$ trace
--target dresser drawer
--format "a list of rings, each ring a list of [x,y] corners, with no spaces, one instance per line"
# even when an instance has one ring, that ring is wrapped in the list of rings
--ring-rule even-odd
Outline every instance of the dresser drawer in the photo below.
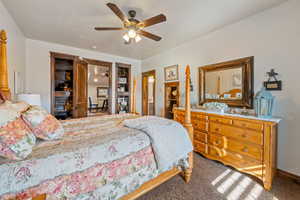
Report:
[[[191,115],[191,118],[198,121],[198,120],[202,120],[207,121],[208,120],[208,116],[204,114],[195,112],[194,111]]]
[[[184,122],[184,119],[179,117],[176,117],[173,119],[181,124],[185,123]]]
[[[229,137],[236,138],[236,139],[248,142],[250,142],[261,145],[263,144],[263,134],[260,132],[255,131],[241,128],[224,125],[219,124],[215,123],[210,123],[209,132],[214,133],[215,133]]]
[[[228,143],[228,147],[227,147],[230,151],[245,155],[257,160],[262,160],[262,151],[263,153],[262,147],[258,145],[254,145],[242,143],[234,140],[230,140],[229,138]]]
[[[210,121],[218,123],[227,124],[232,125],[233,121],[232,119],[218,117],[210,116],[209,119]]]
[[[205,154],[209,153],[208,152],[208,148],[207,144],[206,144],[202,142],[196,141],[194,139],[194,151]]]
[[[174,120],[182,124],[183,124],[184,120],[184,112],[183,112],[176,110],[174,116]]]
[[[214,159],[215,159],[219,160],[225,164],[230,165],[238,169],[256,176],[261,177],[262,177],[263,171],[263,166],[261,161],[254,160],[246,156],[233,152],[218,148],[214,146],[209,145],[208,150],[208,155]]]
[[[220,136],[215,134],[210,134],[209,137],[209,144],[216,147],[221,148],[223,148],[230,151],[245,155],[257,160],[262,160],[262,147],[259,145],[257,145],[253,144],[253,145],[243,142],[236,141],[235,139],[231,139],[224,136]]]
[[[215,134],[211,134],[210,132],[208,141],[209,145],[215,146],[219,148],[226,148],[227,146],[227,141],[228,139],[224,136],[217,135]]]
[[[209,142],[208,141],[207,133],[202,132],[200,131],[194,130],[194,140],[205,143]]]
[[[208,122],[205,121],[193,120],[192,123],[194,129],[196,130],[203,131],[207,132],[208,130]]]
[[[233,125],[236,126],[244,128],[252,129],[254,130],[261,131],[262,133],[263,129],[263,125],[264,124],[251,122],[239,120],[233,120]]]

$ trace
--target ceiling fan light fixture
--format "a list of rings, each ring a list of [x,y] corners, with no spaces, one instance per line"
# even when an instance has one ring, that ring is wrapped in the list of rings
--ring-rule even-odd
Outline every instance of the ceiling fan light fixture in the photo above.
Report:
[[[141,37],[138,33],[135,38],[135,42],[137,43],[143,39]]]
[[[126,32],[123,36],[123,39],[127,42],[131,41],[130,40],[130,38]]]
[[[135,38],[137,35],[136,31],[134,29],[130,29],[129,28],[128,33],[129,38]]]

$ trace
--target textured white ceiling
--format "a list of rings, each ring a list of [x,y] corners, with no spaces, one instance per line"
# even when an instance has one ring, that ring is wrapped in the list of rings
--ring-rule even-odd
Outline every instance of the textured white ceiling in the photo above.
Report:
[[[2,0],[2,1],[27,37],[33,39],[57,43],[85,49],[92,49],[92,46],[97,46],[97,51],[127,57],[139,59],[144,59],[164,51],[200,36],[247,17],[281,3],[287,0],[113,0],[109,1],[105,0]],[[167,16],[167,22],[150,27],[145,29],[163,37],[159,43],[145,38],[138,44],[125,45],[122,37],[123,31],[117,31],[97,32],[92,29],[96,26],[114,26],[118,27],[122,25],[120,21],[105,4],[111,2],[117,4],[124,12],[134,8],[137,12],[137,19],[145,19],[156,15],[162,13]]]

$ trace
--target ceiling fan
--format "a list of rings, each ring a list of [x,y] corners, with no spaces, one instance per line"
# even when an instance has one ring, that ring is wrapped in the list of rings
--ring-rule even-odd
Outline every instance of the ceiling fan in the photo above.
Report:
[[[123,23],[123,27],[96,27],[95,30],[99,31],[120,30],[125,30],[126,32],[123,36],[124,41],[125,39],[125,44],[129,44],[134,41],[138,43],[141,39],[141,35],[148,38],[156,41],[160,41],[162,39],[161,37],[148,32],[143,30],[146,26],[147,27],[160,23],[167,21],[166,20],[166,16],[162,14],[156,16],[142,21],[135,19],[136,13],[136,11],[132,10],[131,9],[128,13],[129,17],[128,19],[123,13],[118,7],[118,6],[112,3],[107,3],[107,6],[120,18]]]

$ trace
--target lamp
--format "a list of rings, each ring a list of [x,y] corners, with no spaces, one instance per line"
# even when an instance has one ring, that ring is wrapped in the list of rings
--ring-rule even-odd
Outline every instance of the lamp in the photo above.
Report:
[[[18,97],[18,101],[24,101],[31,105],[41,106],[41,98],[39,94],[19,94]]]

